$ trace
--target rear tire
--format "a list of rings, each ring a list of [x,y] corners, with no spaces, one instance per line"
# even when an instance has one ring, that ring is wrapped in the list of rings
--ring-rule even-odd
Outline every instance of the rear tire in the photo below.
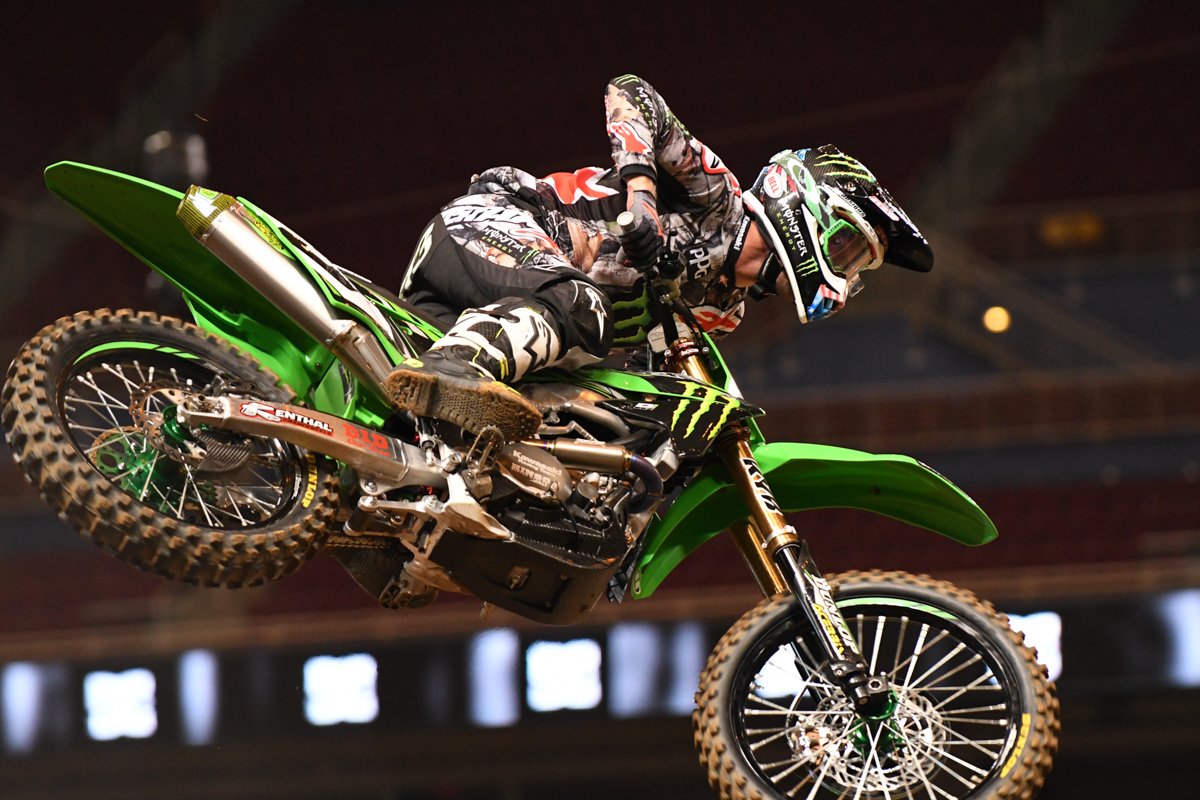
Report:
[[[1058,701],[1034,652],[991,605],[947,583],[903,573],[848,573],[830,578],[834,596],[867,659],[891,675],[898,708],[883,737],[864,740],[857,718],[826,669],[808,663],[820,649],[794,596],[766,600],[742,617],[720,640],[702,674],[693,718],[694,740],[710,782],[724,800],[829,799],[838,797],[909,798],[916,800],[1033,798],[1041,788],[1057,749]]]
[[[273,373],[223,340],[182,321],[145,312],[82,312],[45,328],[22,349],[10,367],[2,397],[6,439],[26,476],[58,516],[103,550],[139,568],[188,583],[230,587],[258,585],[285,575],[313,556],[326,535],[336,510],[337,490],[333,461],[277,440],[251,439],[252,455],[236,472],[214,476],[193,471],[148,441],[124,404],[142,382],[162,378],[197,392],[214,379],[235,380],[261,398],[288,402],[294,395]]]

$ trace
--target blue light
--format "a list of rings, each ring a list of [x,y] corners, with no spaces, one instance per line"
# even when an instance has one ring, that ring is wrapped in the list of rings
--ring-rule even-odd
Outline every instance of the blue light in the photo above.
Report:
[[[469,717],[474,724],[485,727],[500,727],[516,724],[520,715],[520,702],[517,685],[517,668],[520,651],[519,635],[513,629],[493,629],[478,634],[472,639],[468,649],[469,698]]]

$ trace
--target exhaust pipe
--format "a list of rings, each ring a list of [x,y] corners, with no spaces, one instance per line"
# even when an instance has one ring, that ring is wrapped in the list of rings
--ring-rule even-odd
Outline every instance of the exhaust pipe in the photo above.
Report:
[[[394,366],[372,332],[357,322],[339,318],[293,257],[282,252],[283,244],[271,244],[276,235],[233,197],[192,185],[178,208],[177,215],[191,235],[345,364],[353,375],[377,397],[390,406],[391,402],[385,388],[386,380]]]

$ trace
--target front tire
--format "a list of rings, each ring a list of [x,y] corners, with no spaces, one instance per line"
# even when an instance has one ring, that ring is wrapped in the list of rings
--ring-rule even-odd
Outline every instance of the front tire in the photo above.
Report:
[[[830,579],[834,597],[870,664],[890,674],[897,710],[888,722],[873,729],[862,724],[830,676],[808,622],[794,596],[766,600],[741,618],[720,640],[701,677],[693,723],[695,742],[710,782],[724,800],[765,800],[779,798],[901,797],[923,800],[981,800],[985,798],[1033,798],[1042,785],[1057,749],[1058,701],[1034,652],[991,605],[947,583],[903,573],[847,573]]]
[[[148,386],[169,386],[202,393],[218,380],[238,382],[240,389],[269,400],[289,401],[293,393],[254,359],[191,324],[145,312],[103,310],[80,313],[48,326],[23,347],[10,367],[2,398],[7,441],[28,479],[60,518],[103,550],[132,565],[180,581],[233,588],[263,584],[294,570],[316,553],[336,512],[337,489],[331,461],[281,441],[251,438],[239,445],[251,453],[235,469],[216,474],[200,471],[161,442],[148,438],[129,407]],[[164,419],[170,416],[160,399],[149,398]]]

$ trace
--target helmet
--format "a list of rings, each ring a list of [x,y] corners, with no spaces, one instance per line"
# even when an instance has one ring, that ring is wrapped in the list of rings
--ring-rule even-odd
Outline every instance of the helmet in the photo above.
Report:
[[[775,155],[743,198],[743,204],[771,249],[749,294],[756,299],[775,293],[776,279],[785,274],[802,323],[834,314],[862,287],[861,273],[887,263],[924,273],[932,269],[933,253],[923,236],[891,196],[862,164],[831,145],[813,149],[785,150]]]

